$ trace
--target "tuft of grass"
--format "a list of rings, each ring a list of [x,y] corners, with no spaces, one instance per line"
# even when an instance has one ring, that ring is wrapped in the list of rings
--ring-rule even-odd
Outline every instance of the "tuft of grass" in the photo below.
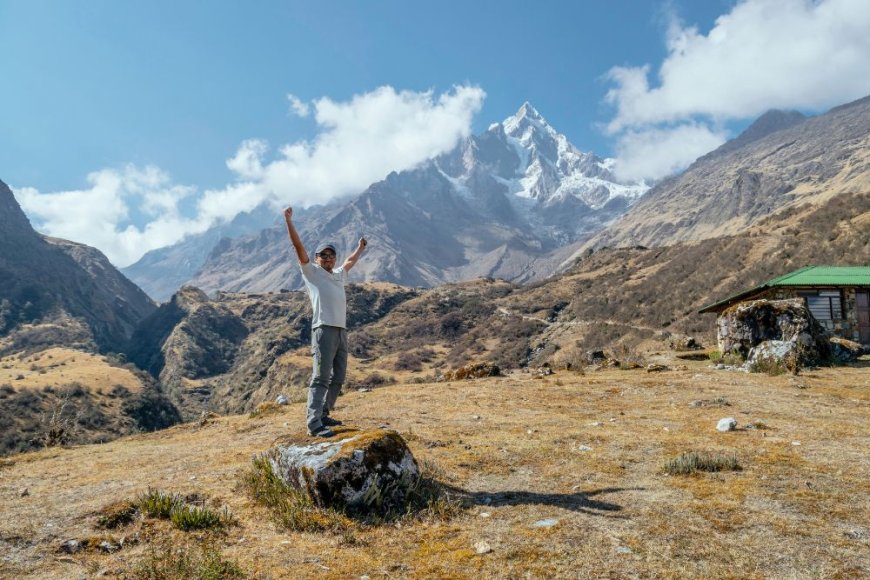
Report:
[[[158,543],[150,545],[144,556],[132,569],[132,578],[139,580],[183,580],[190,579],[213,580],[228,580],[249,577],[234,560],[224,559],[219,547],[212,541],[190,545],[184,543],[179,545],[167,537]]]
[[[720,454],[689,452],[667,461],[663,467],[663,471],[670,475],[688,475],[701,472],[740,471],[742,468],[738,461],[736,456]]]
[[[744,363],[742,356],[738,353],[723,353],[717,350],[709,353],[709,360],[716,364],[723,364],[729,366],[740,366]]]
[[[170,494],[162,491],[149,488],[147,492],[139,497],[137,501],[137,505],[142,513],[147,516],[162,519],[169,519],[173,511],[184,505],[182,499],[175,494]]]
[[[353,523],[343,514],[334,510],[319,508],[301,491],[286,484],[275,475],[268,460],[262,456],[254,459],[252,466],[240,476],[240,486],[255,502],[269,509],[274,520],[279,527],[290,531],[319,532],[325,531],[342,532],[348,530]]]
[[[764,357],[757,360],[751,367],[752,372],[764,373],[770,376],[778,376],[790,372],[796,375],[799,374],[800,369],[799,365],[792,361],[779,359],[774,357]]]
[[[98,519],[96,524],[98,528],[107,529],[113,529],[122,527],[132,522],[139,509],[135,502],[128,500],[117,501],[104,507],[100,510]]]
[[[149,489],[145,494],[141,495],[135,505],[145,516],[170,520],[175,527],[183,531],[198,530],[220,530],[226,527],[238,524],[236,519],[226,507],[221,513],[204,506],[200,507],[187,505],[180,496],[157,490]]]
[[[220,530],[226,527],[237,524],[237,520],[229,511],[226,507],[219,513],[205,506],[201,507],[195,506],[182,505],[172,511],[169,518],[173,525],[177,528],[184,531],[199,530]]]

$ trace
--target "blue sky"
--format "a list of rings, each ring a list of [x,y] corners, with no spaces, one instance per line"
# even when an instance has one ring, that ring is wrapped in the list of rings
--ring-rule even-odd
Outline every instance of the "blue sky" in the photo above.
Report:
[[[427,134],[395,168],[402,169],[511,114],[527,100],[579,148],[620,159],[626,178],[656,178],[675,170],[729,138],[768,107],[796,108],[813,113],[870,93],[870,81],[860,79],[870,56],[868,2],[862,0],[546,1],[535,4],[510,0],[419,2],[387,1],[297,2],[0,0],[0,179],[10,184],[36,228],[97,246],[122,265],[148,250],[228,218],[249,206],[238,198],[307,204],[362,188],[388,172],[390,160],[354,156],[387,142],[384,155],[397,156],[390,127]],[[375,173],[341,174],[333,184],[323,165],[368,165]],[[65,213],[72,205],[112,208],[96,218],[86,211]],[[801,62],[793,63],[794,42],[812,37]],[[373,132],[358,116],[365,110],[387,126]],[[312,190],[294,198],[300,182],[322,184],[323,197]],[[325,142],[344,157],[329,156],[319,150]],[[295,174],[297,182],[280,177],[280,170]],[[289,153],[282,146],[303,144]]]

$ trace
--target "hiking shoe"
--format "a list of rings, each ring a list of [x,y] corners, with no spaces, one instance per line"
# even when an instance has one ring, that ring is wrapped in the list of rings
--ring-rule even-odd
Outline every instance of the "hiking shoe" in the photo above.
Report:
[[[329,427],[336,426],[340,426],[344,423],[340,420],[332,418],[328,416],[324,416],[326,417],[322,417],[322,425]]]
[[[336,434],[325,426],[321,426],[321,427],[313,431],[309,432],[309,436],[315,437],[326,438],[332,437]]]

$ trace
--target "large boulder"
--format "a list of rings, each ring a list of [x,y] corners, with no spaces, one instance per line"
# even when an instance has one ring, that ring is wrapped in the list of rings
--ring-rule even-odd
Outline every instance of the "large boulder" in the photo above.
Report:
[[[720,349],[723,353],[735,353],[749,359],[752,350],[763,343],[773,341],[773,344],[764,347],[764,356],[774,356],[777,352],[788,353],[792,363],[801,366],[815,365],[831,360],[831,348],[827,333],[809,311],[802,299],[788,299],[786,300],[758,300],[738,304],[724,311],[718,319],[718,338]],[[791,343],[788,347],[779,343]],[[755,353],[755,359],[763,353]]]
[[[325,441],[295,438],[279,439],[266,454],[274,473],[287,484],[306,493],[316,505],[323,507],[348,508],[367,512],[372,511],[382,513],[403,509],[409,489],[420,479],[420,468],[402,437],[394,431],[381,429],[361,431],[347,429],[339,432],[331,439]]]

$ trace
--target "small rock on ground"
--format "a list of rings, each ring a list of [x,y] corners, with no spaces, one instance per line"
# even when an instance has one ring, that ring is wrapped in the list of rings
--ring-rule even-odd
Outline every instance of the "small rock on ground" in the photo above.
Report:
[[[737,421],[732,417],[728,417],[719,420],[716,429],[721,432],[726,432],[735,430],[737,426]]]
[[[492,552],[491,546],[485,541],[480,541],[476,543],[475,542],[474,547],[477,554],[486,554]]]

